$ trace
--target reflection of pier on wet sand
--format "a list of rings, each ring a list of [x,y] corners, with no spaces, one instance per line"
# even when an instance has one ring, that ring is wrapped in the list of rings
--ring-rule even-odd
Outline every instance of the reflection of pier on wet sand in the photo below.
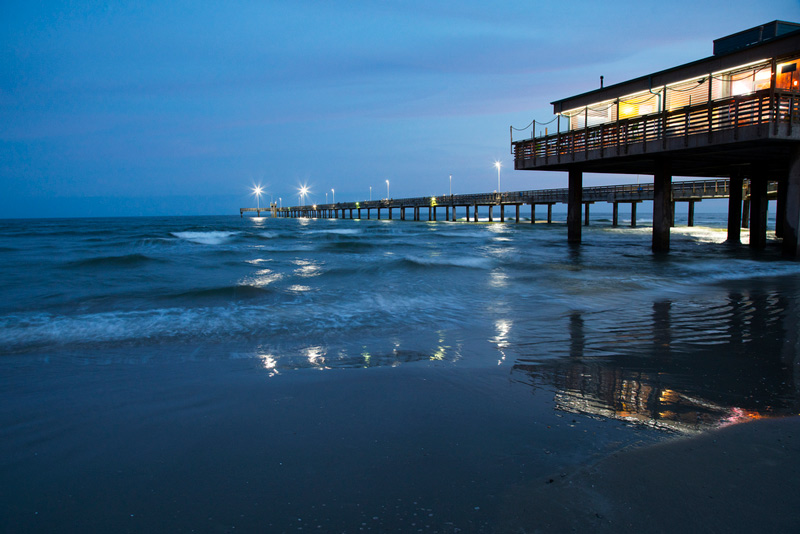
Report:
[[[708,319],[702,327],[697,325],[696,308],[683,315],[679,303],[660,301],[653,303],[650,318],[596,335],[585,323],[590,319],[577,311],[566,317],[566,330],[569,334],[569,355],[561,359],[527,363],[520,359],[514,367],[516,375],[544,389],[555,388],[554,397],[557,409],[567,412],[616,419],[682,433],[691,433],[736,422],[800,413],[800,362],[797,355],[798,315],[781,291],[732,289],[724,301],[704,303],[708,308]]]
[[[561,357],[515,364],[514,375],[540,392],[552,392],[557,410],[603,419],[609,419],[691,435],[651,446],[623,449],[592,464],[520,485],[507,497],[499,532],[530,532],[795,532],[800,521],[800,494],[796,490],[800,469],[800,418],[795,417],[800,411],[800,316],[795,300],[786,296],[797,292],[797,281],[786,277],[757,283],[729,282],[726,290],[688,302],[661,300],[631,312],[632,319],[616,326],[598,315],[575,311],[563,317],[564,331],[568,333],[568,344]]]

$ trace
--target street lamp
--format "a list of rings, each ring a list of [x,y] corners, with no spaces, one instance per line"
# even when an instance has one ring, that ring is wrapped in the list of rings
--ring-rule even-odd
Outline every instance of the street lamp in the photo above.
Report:
[[[260,209],[260,197],[263,191],[262,186],[258,185],[253,188],[253,194],[256,196],[257,200],[257,209]]]
[[[335,191],[332,187],[331,191],[332,195],[332,203],[335,204]]]
[[[299,188],[299,192],[300,204],[303,205],[304,200],[303,200],[308,193],[309,191],[307,186],[303,186]]]
[[[387,187],[387,199],[391,198],[390,197],[389,190],[390,185],[390,181],[387,179],[385,180]]]
[[[449,176],[450,186],[450,196],[452,196],[452,175]]]
[[[502,166],[501,162],[499,161],[495,161],[494,165],[497,169],[498,177],[498,184],[497,188],[498,194],[500,191],[500,170]]]
[[[370,191],[369,195],[369,199],[371,202],[372,190],[372,186],[369,186],[369,191]]]
[[[328,200],[328,195],[326,191],[325,195],[326,199],[325,203],[328,204],[327,198]]]
[[[282,208],[282,199],[283,198],[279,197],[279,208]]]

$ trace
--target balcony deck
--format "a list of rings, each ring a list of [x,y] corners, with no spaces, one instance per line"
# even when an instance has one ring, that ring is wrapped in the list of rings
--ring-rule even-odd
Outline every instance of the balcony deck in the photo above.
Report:
[[[625,119],[581,129],[512,142],[516,170],[566,170],[578,168],[586,172],[634,174],[652,174],[655,160],[662,156],[670,159],[674,175],[703,177],[726,176],[738,165],[756,165],[760,172],[784,174],[789,164],[790,152],[788,143],[800,142],[800,94],[792,92],[777,92],[763,90],[751,94],[722,99],[669,111]]]

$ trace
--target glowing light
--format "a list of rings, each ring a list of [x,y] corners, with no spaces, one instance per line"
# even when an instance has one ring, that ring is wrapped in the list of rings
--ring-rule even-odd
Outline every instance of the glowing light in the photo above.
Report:
[[[300,204],[303,205],[305,200],[304,200],[307,195],[308,195],[310,191],[308,187],[305,184],[298,189],[299,194]]]
[[[256,185],[258,186],[254,186],[252,190],[257,199],[257,208],[260,209],[260,197],[263,193],[263,189],[261,185]]]
[[[498,179],[497,191],[500,192],[500,170],[502,166],[501,162],[500,161],[496,161],[495,160],[494,165],[497,169]]]
[[[390,182],[387,178],[385,181],[387,188],[387,199],[391,198],[390,197],[389,189],[390,187]]]

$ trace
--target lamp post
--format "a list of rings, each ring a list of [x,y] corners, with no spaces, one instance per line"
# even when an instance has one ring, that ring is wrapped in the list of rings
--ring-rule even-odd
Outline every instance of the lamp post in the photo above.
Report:
[[[300,204],[303,205],[304,199],[308,192],[308,187],[306,186],[301,186],[303,187],[299,188],[299,192]]]
[[[389,189],[390,185],[390,182],[387,178],[385,181],[387,186],[387,201],[390,197]]]
[[[452,175],[450,175],[449,178],[450,189],[449,191],[451,197],[452,195]]]
[[[369,186],[369,199],[371,202],[372,190],[372,186]]]
[[[326,191],[325,196],[326,198],[325,203],[328,204],[327,198],[328,200],[328,195]]]
[[[496,160],[494,164],[497,169],[498,177],[498,182],[497,191],[499,194],[500,190],[500,170],[502,166],[501,162],[497,161]]]
[[[332,203],[335,204],[335,191],[332,187],[331,191],[332,195]]]
[[[283,198],[279,197],[279,208],[282,208],[282,199]]]

